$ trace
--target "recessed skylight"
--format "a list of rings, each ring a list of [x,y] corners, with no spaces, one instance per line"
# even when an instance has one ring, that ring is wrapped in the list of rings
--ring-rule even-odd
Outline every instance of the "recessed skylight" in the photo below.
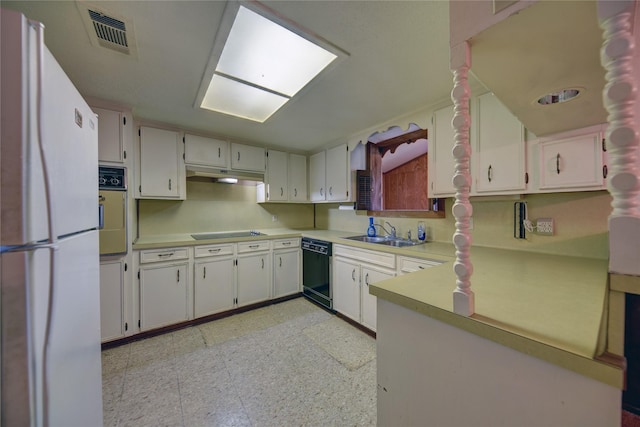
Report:
[[[207,89],[201,100],[199,107],[259,122],[264,122],[338,57],[336,53],[331,52],[318,44],[240,4],[234,20],[216,64],[210,82],[202,82],[203,87],[207,83]]]

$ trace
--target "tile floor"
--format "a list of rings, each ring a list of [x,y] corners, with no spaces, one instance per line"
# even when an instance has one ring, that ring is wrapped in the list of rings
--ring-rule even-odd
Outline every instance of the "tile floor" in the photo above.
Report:
[[[143,426],[374,426],[376,422],[376,364],[374,339],[302,298],[289,301],[103,351],[104,427]]]

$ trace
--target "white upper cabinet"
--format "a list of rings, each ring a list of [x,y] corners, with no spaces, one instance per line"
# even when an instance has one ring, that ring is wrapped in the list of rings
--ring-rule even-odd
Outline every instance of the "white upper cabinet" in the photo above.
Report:
[[[325,173],[326,155],[325,151],[321,151],[321,152],[311,155],[309,159],[309,170],[310,192],[310,198],[312,202],[321,201],[325,201]]]
[[[235,170],[251,171],[256,172],[265,172],[266,164],[265,148],[252,146],[235,143],[231,143],[231,168]]]
[[[336,147],[326,150],[326,170],[325,174],[326,190],[326,200],[331,201],[346,201],[349,197],[349,165],[348,148],[347,144],[343,144]]]
[[[523,192],[526,188],[525,176],[526,170],[526,147],[523,124],[491,93],[487,93],[476,98],[476,106],[474,118],[476,129],[476,136],[475,152],[471,155],[475,160],[475,170],[473,174],[475,178],[475,192],[479,194],[496,193]]]
[[[136,193],[136,198],[180,199],[184,200],[186,196],[186,179],[183,155],[183,145],[178,132],[141,126],[140,131],[138,167],[139,181]]]
[[[288,183],[288,154],[285,152],[269,150],[267,154],[267,173],[266,177],[267,181],[267,201],[287,201],[289,196]]]
[[[538,173],[538,192],[561,191],[600,190],[606,188],[606,180],[607,168],[603,126],[597,126],[537,140],[533,152],[537,151]]]
[[[455,188],[452,181],[455,168],[455,164],[452,152],[454,144],[454,131],[451,123],[454,113],[453,105],[434,111],[432,126],[433,124],[432,134],[429,140],[429,154],[428,159],[429,163],[428,176],[430,182],[429,187],[429,197],[433,198],[451,196],[455,194]]]
[[[289,154],[289,175],[288,179],[289,197],[289,201],[302,202],[307,201],[307,159],[305,155]]]
[[[123,163],[125,158],[124,145],[124,136],[123,128],[126,124],[126,116],[121,112],[92,107],[93,111],[98,115],[98,158],[100,162]]]
[[[185,163],[189,165],[207,166],[226,169],[229,165],[229,142],[221,140],[186,134],[185,137]]]

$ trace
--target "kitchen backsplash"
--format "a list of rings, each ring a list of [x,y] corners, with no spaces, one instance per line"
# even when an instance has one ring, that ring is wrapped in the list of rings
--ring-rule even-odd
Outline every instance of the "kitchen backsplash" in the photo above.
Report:
[[[256,187],[252,185],[235,185],[187,181],[187,201],[139,200],[139,236],[163,234],[274,228],[313,228],[313,204],[256,204]]]
[[[529,219],[533,220],[543,217],[552,217],[555,223],[555,236],[542,236],[527,232],[527,240],[514,239],[513,234],[513,207],[515,200],[487,201],[472,200],[474,229],[472,231],[473,244],[494,247],[537,252],[606,259],[608,255],[608,237],[607,230],[608,216],[611,210],[611,196],[605,191],[594,192],[562,193],[528,195],[523,198],[528,204]],[[339,210],[336,204],[318,204],[316,214],[316,223],[318,228],[323,228],[348,231],[365,235],[368,225],[368,217],[365,212]],[[451,212],[452,198],[446,200],[446,219],[423,219],[427,227],[428,240],[451,242],[455,227],[455,221]],[[388,221],[396,227],[399,236],[406,237],[408,229],[412,230],[412,237],[416,239],[418,218],[395,218],[375,217],[375,223]]]

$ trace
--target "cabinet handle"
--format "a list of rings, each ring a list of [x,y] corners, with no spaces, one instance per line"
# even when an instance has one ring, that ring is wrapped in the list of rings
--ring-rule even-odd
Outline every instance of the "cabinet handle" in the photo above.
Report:
[[[262,263],[261,268],[264,269],[264,258],[261,258],[261,265]]]
[[[211,253],[216,253],[220,251],[222,249],[218,248],[213,248],[215,249],[209,249],[207,250]]]
[[[163,253],[156,255],[159,257],[170,257],[174,255],[174,253],[172,252],[168,253]]]
[[[240,159],[240,153],[238,150],[237,156],[237,160],[239,163]]]
[[[297,188],[294,188],[294,197],[297,197]]]
[[[608,169],[607,165],[603,165],[603,178],[605,178],[606,179],[608,175]]]
[[[323,192],[323,188],[320,188],[320,196],[324,196]]]
[[[368,287],[369,286],[368,277],[368,272],[365,276],[365,283]]]
[[[560,174],[560,154],[558,153],[556,157],[556,166],[557,174]]]
[[[355,283],[355,269],[353,269],[352,274],[352,279]]]
[[[426,267],[423,266],[419,266],[417,267],[422,270]]]
[[[218,151],[218,156],[220,159],[221,155],[221,149],[219,146]]]
[[[281,187],[281,197],[283,197],[283,187]]]
[[[203,278],[206,278],[206,267],[203,267]]]
[[[332,186],[330,186],[329,191],[329,196],[332,196]]]
[[[493,166],[489,165],[488,170],[487,177],[488,175],[488,181],[491,182],[492,182],[492,167]]]
[[[168,184],[168,189],[171,190],[172,188],[172,184],[171,179],[169,179]]]
[[[290,246],[292,243],[289,241],[285,242],[283,242],[282,245],[285,246]]]
[[[177,273],[177,282],[180,282],[180,271],[178,268]]]
[[[279,257],[279,266],[282,267],[282,257]]]
[[[254,249],[259,248],[259,245],[249,245],[249,248]]]

